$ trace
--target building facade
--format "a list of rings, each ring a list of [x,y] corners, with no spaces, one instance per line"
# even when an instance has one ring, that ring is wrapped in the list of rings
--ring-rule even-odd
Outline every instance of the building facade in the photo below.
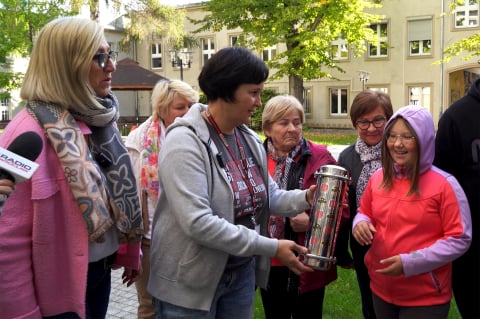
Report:
[[[476,1],[466,1],[465,5],[457,7],[454,13],[442,14],[449,9],[450,0],[389,0],[383,2],[382,9],[376,9],[375,13],[383,15],[385,19],[370,26],[379,37],[379,43],[369,43],[366,54],[357,58],[348,50],[348,44],[340,39],[332,45],[332,51],[338,63],[346,73],[332,72],[333,77],[338,80],[320,79],[304,82],[304,105],[307,117],[306,124],[311,127],[322,128],[352,128],[348,115],[349,107],[356,94],[365,88],[386,91],[390,96],[395,109],[408,104],[419,104],[429,109],[436,123],[444,110],[454,101],[464,95],[470,84],[480,73],[480,59],[463,60],[461,56],[453,58],[447,63],[435,63],[443,58],[443,49],[455,42],[480,31],[480,7]],[[199,47],[177,52],[176,59],[170,47],[158,39],[151,38],[138,44],[137,58],[142,66],[170,79],[182,79],[198,89],[197,77],[205,61],[221,48],[233,45],[242,29],[231,30],[223,29],[219,32],[204,32],[195,34],[199,42]],[[203,5],[199,3],[181,6],[190,18],[201,19],[206,13]],[[287,77],[267,82],[265,87],[282,94],[289,93]],[[285,45],[279,44],[259,52],[259,56],[266,60],[285,49]],[[185,25],[186,32],[191,32],[198,27],[187,21]],[[178,56],[184,62],[180,68]]]
[[[304,105],[307,125],[316,128],[353,128],[348,115],[351,103],[356,95],[364,89],[381,90],[389,94],[395,109],[408,104],[420,104],[430,111],[436,123],[443,112],[451,103],[464,95],[473,81],[480,76],[480,59],[463,60],[462,56],[452,58],[448,63],[436,63],[443,58],[443,50],[456,41],[478,33],[480,29],[480,4],[474,0],[466,0],[464,5],[457,7],[455,12],[449,13],[450,0],[390,0],[381,2],[383,7],[372,12],[381,15],[385,18],[369,26],[378,35],[379,43],[368,43],[366,53],[361,56],[354,56],[345,41],[340,38],[331,44],[331,53],[345,73],[332,71],[332,75],[336,80],[323,78],[304,82]],[[242,29],[195,33],[199,46],[191,49],[185,48],[176,52],[159,38],[149,37],[131,45],[127,51],[122,51],[118,44],[123,35],[123,20],[121,16],[105,24],[105,34],[113,50],[119,51],[119,59],[130,58],[138,62],[140,66],[168,79],[182,79],[199,90],[197,78],[206,60],[221,48],[234,45]],[[115,91],[120,101],[120,113],[123,118],[134,118],[140,121],[151,114],[150,91]],[[186,10],[188,18],[201,19],[206,15],[205,7],[200,3],[192,3],[178,7]],[[268,81],[265,87],[282,94],[289,93],[288,77]],[[0,101],[1,118],[10,119],[17,105],[14,93],[12,101]],[[286,48],[282,43],[256,53],[266,61]],[[185,29],[189,34],[198,27],[185,20]],[[128,127],[140,123],[123,123],[122,131],[128,132]]]

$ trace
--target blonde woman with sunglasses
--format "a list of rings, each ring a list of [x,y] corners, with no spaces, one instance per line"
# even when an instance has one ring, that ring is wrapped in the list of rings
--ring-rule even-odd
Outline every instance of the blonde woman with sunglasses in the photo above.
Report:
[[[133,283],[140,271],[140,242],[143,231],[140,208],[131,162],[116,124],[119,114],[116,96],[111,92],[112,73],[116,70],[115,62],[117,54],[111,50],[105,38],[102,26],[93,21],[76,17],[54,19],[39,32],[21,90],[21,96],[27,106],[15,116],[0,136],[0,146],[5,148],[23,132],[32,131],[41,138],[43,147],[36,161],[39,165],[31,179],[15,184],[15,190],[6,202],[0,220],[0,306],[2,318],[104,318],[107,311],[111,285],[111,270],[113,266],[124,267],[123,280],[128,285]]]

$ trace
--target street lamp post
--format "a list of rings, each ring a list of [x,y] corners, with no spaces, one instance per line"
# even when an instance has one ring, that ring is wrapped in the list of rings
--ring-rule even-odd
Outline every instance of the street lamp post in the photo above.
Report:
[[[366,90],[365,89],[366,83],[368,81],[369,77],[369,72],[362,70],[360,70],[358,71],[360,80],[362,84],[362,91]]]
[[[170,60],[171,58],[172,67],[179,67],[180,69],[180,78],[183,82],[183,69],[186,67],[190,68],[192,61],[192,52],[187,50],[186,48],[182,48],[184,49],[177,50],[175,49],[170,51]]]

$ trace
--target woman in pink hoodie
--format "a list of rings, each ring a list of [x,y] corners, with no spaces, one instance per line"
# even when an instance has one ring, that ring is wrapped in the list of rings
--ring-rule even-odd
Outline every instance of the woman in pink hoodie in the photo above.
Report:
[[[469,206],[463,190],[453,176],[433,166],[435,130],[433,120],[428,110],[420,106],[406,106],[399,109],[389,120],[384,133],[382,151],[382,169],[375,172],[371,177],[361,200],[358,212],[353,222],[353,236],[361,245],[372,244],[365,257],[365,261],[371,280],[370,284],[373,294],[373,303],[377,318],[399,319],[414,318],[447,319],[452,295],[452,262],[467,250],[471,241],[471,224]]]

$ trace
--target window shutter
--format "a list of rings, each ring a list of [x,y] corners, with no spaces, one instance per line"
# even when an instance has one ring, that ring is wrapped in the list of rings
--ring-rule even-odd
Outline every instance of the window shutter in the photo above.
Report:
[[[432,20],[430,19],[424,19],[420,20],[410,20],[408,23],[408,40],[410,41],[432,40]]]

